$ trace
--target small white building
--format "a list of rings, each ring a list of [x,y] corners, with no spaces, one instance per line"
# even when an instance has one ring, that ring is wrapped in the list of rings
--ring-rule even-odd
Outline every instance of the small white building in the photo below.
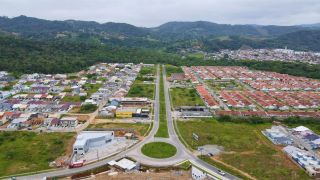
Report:
[[[197,180],[202,180],[206,178],[207,177],[206,173],[193,166],[192,167],[192,172],[191,170],[192,175],[192,179]]]
[[[19,117],[21,118],[17,118],[13,120],[12,121],[7,127],[9,129],[18,129],[26,126],[26,122],[28,121],[28,118],[24,117]]]
[[[79,124],[78,123],[77,117],[69,116],[64,116],[66,117],[62,117],[60,120],[60,126],[65,127],[75,127]]]
[[[84,131],[80,133],[79,133],[73,146],[73,150],[74,154],[83,154],[87,152],[90,148],[97,147],[101,146],[107,143],[112,141],[114,138],[114,132],[112,131]]]
[[[292,129],[296,132],[300,132],[301,134],[301,132],[310,131],[310,129],[304,126],[299,126],[297,127]]]
[[[108,164],[112,166],[115,166],[125,171],[129,171],[132,170],[137,167],[136,163],[128,159],[124,158],[118,161],[110,161]]]

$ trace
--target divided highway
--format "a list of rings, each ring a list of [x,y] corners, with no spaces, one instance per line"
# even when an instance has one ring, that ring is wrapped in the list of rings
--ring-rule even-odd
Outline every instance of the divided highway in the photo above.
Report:
[[[212,175],[221,179],[240,179],[226,172],[226,176],[221,176],[218,172],[218,168],[217,168],[206,163],[200,159],[195,155],[188,149],[185,147],[179,139],[177,133],[175,132],[173,118],[172,120],[171,106],[170,101],[169,86],[169,82],[167,81],[165,69],[163,65],[163,74],[165,81],[164,85],[165,91],[164,95],[165,93],[166,108],[167,114],[168,128],[170,137],[173,141],[175,146],[179,149],[181,149],[185,152],[186,156],[185,158],[192,162],[195,166],[202,167],[200,168],[204,169]]]

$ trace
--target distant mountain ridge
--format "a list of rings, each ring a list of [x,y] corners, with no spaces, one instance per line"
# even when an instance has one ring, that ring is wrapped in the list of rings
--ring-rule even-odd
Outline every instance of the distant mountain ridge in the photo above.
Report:
[[[283,47],[287,46],[299,50],[307,50],[320,51],[319,42],[320,32],[320,24],[288,26],[262,25],[239,25],[219,24],[205,21],[185,22],[168,22],[157,27],[149,28],[138,27],[124,23],[116,23],[112,22],[104,23],[100,23],[92,21],[66,20],[62,21],[53,21],[24,16],[13,17],[15,18],[0,17],[0,34],[13,35],[29,39],[44,40],[60,38],[73,41],[77,41],[116,46],[147,48],[158,48],[165,49],[176,52],[184,48],[192,48],[195,44],[207,51],[215,51],[226,48],[237,49],[243,45],[247,45],[254,48]]]
[[[129,24],[123,23],[114,23],[110,22],[102,24],[92,21],[78,21],[74,20],[56,21],[52,21],[35,18],[24,16],[17,16],[19,17],[12,18],[0,17],[0,29],[4,31],[18,33],[24,36],[31,37],[36,36],[40,36],[44,34],[55,35],[59,33],[67,31],[72,32],[95,33],[99,33],[103,31],[112,33],[120,35],[137,36],[143,36],[147,34],[143,28],[139,28]]]
[[[316,26],[277,26],[271,25],[267,26],[247,25],[239,25],[219,24],[205,21],[187,22],[169,22],[153,28],[143,28],[124,23],[118,23],[110,22],[101,24],[93,21],[76,21],[78,20],[53,21],[24,16],[13,17],[15,18],[0,17],[0,29],[6,31],[19,33],[23,35],[30,36],[34,34],[49,33],[56,33],[66,31],[76,32],[99,33],[104,32],[112,34],[124,35],[128,37],[135,36],[141,37],[151,35],[161,39],[172,39],[176,40],[187,39],[194,39],[209,36],[217,36],[232,35],[243,36],[266,37],[274,37],[289,33],[312,28]]]
[[[239,25],[219,24],[203,21],[197,21],[195,22],[169,22],[152,29],[154,31],[159,35],[166,36],[171,38],[180,39],[194,39],[202,37],[211,36],[223,36],[227,35],[232,36],[242,36],[263,37],[275,37],[284,34],[301,30],[304,30],[308,28],[296,26],[274,26],[272,25],[268,26],[246,25]]]

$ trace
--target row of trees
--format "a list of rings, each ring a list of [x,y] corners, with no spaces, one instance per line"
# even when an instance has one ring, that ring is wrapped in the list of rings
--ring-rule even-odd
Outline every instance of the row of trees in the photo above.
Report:
[[[190,57],[183,59],[178,55],[150,49],[130,48],[113,47],[109,46],[75,42],[54,40],[56,41],[37,41],[27,40],[10,37],[0,37],[0,70],[4,70],[12,72],[23,73],[31,73],[35,72],[42,73],[65,73],[76,72],[96,63],[101,62],[106,62],[110,63],[115,62],[150,63],[159,64],[157,63],[168,64],[179,66],[206,65],[241,66],[246,66],[253,69],[279,72],[299,76],[303,76],[320,79],[320,65],[312,65],[301,63],[289,63],[273,61],[271,62],[266,61],[260,62],[261,61],[244,60],[240,61],[223,59],[214,61],[207,61],[194,57]]]

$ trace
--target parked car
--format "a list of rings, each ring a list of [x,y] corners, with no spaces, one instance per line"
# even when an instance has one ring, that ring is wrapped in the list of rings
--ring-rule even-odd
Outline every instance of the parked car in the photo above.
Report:
[[[226,174],[224,171],[220,170],[218,170],[218,173],[223,176],[227,175]]]

